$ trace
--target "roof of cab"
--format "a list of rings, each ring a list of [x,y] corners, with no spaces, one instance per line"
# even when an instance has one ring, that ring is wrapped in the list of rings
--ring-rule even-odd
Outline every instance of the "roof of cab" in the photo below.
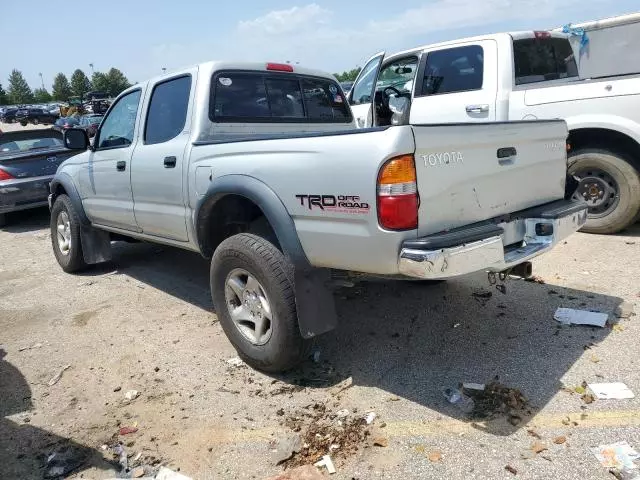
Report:
[[[272,71],[267,69],[267,65],[272,63],[274,64],[283,65],[282,63],[274,62],[240,62],[218,61],[211,61],[176,69],[171,71],[136,84],[125,91],[133,90],[137,87],[150,83],[154,84],[159,82],[185,73],[197,67],[200,73],[206,75],[210,75],[217,71],[226,70],[261,71]],[[307,68],[297,65],[287,64],[293,68],[293,74],[305,75],[330,79],[336,81],[333,75],[325,71]]]

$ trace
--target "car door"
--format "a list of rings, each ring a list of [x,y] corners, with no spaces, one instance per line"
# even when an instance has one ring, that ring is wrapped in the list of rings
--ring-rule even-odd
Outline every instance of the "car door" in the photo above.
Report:
[[[384,57],[385,52],[380,52],[369,59],[355,81],[349,93],[349,101],[353,115],[356,121],[357,128],[362,128],[371,127],[373,124],[372,108],[379,69]]]
[[[185,162],[185,153],[189,139],[192,109],[190,100],[195,93],[195,80],[198,69],[193,69],[171,78],[165,79],[148,88],[145,104],[146,117],[141,137],[133,155],[131,169],[131,179],[136,220],[143,233],[180,241],[188,241],[186,222],[186,208],[185,199],[187,166]]]
[[[425,50],[422,55],[421,64],[417,75],[410,115],[410,124],[460,123],[496,121],[497,73],[497,43],[491,39],[484,41],[459,43],[454,45]]]
[[[94,143],[94,150],[89,153],[86,175],[82,175],[80,182],[84,208],[87,215],[93,223],[139,232],[134,214],[130,172],[130,162],[135,145],[140,115],[139,106],[142,90],[138,88],[117,99],[107,114],[96,136]]]

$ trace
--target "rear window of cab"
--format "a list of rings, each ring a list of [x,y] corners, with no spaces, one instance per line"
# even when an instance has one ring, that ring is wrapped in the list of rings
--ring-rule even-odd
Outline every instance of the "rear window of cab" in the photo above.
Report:
[[[336,82],[325,78],[302,76],[289,73],[271,73],[236,71],[218,72],[212,79],[209,116],[212,121],[218,123],[350,123],[352,119],[351,112],[341,89]]]

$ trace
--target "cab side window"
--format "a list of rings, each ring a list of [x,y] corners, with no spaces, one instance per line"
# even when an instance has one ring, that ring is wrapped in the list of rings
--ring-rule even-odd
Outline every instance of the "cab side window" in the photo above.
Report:
[[[127,94],[119,99],[105,118],[101,126],[98,136],[98,149],[115,148],[121,148],[128,147],[133,142],[135,123],[141,95],[141,90],[136,90]]]
[[[191,76],[184,76],[160,83],[155,86],[151,96],[147,117],[144,136],[144,141],[146,145],[166,142],[174,138],[183,130],[186,122],[191,86]]]
[[[477,44],[468,46],[433,51],[428,54],[424,76],[422,81],[421,96],[433,95],[478,90],[482,89],[483,81],[484,59],[483,48]]]

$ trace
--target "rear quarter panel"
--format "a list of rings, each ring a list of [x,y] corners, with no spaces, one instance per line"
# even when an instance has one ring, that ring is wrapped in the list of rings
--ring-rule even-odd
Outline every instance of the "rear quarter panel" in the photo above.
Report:
[[[189,174],[190,207],[193,215],[199,201],[206,192],[211,182],[222,176],[233,174],[247,175],[263,182],[276,193],[293,219],[303,248],[312,265],[316,266],[381,274],[397,274],[397,257],[401,240],[416,236],[416,231],[400,232],[387,232],[378,227],[376,203],[376,187],[378,170],[387,159],[399,154],[414,153],[414,142],[410,127],[396,127],[376,131],[359,130],[345,134],[199,145],[192,147]]]

